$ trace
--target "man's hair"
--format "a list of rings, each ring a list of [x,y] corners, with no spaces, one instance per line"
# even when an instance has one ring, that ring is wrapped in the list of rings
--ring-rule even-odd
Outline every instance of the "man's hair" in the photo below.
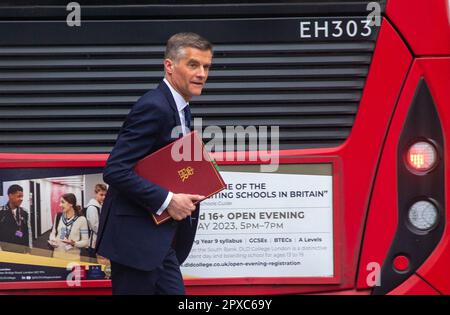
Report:
[[[97,193],[101,191],[105,191],[106,193],[107,189],[107,188],[105,184],[96,184],[95,189],[95,193]]]
[[[14,194],[19,191],[22,192],[23,192],[23,188],[19,185],[15,184],[13,185],[11,185],[8,189],[8,195],[10,194]]]
[[[184,48],[190,47],[198,49],[202,51],[211,51],[212,53],[213,48],[212,44],[207,40],[201,36],[195,33],[189,32],[184,32],[182,33],[178,33],[169,38],[166,45],[165,59],[170,59],[176,61],[180,58],[183,52]]]

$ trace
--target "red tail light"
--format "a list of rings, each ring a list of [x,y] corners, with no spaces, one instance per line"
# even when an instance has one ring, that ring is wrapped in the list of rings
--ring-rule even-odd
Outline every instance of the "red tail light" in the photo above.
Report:
[[[409,169],[413,172],[426,173],[433,169],[436,164],[437,160],[437,153],[434,145],[428,142],[424,141],[419,141],[410,146],[407,152],[406,161]]]

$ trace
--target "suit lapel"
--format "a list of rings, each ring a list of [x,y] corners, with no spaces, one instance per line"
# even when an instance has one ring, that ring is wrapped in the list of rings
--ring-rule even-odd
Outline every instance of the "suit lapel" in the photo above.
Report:
[[[177,107],[175,101],[169,88],[164,81],[163,81],[159,84],[158,89],[162,91],[167,100],[171,107],[173,111],[173,113],[176,123],[177,126],[181,126],[181,123]]]

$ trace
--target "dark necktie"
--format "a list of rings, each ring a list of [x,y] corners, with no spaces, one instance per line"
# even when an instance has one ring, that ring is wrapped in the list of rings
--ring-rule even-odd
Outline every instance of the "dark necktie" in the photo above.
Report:
[[[183,110],[185,119],[185,124],[188,130],[189,131],[190,131],[191,125],[191,113],[189,105],[186,105]]]
[[[186,105],[183,110],[184,114],[186,129],[187,127],[187,132],[190,132],[191,122],[191,113],[189,105]],[[193,220],[192,216],[188,216],[189,218],[189,222],[192,227],[192,220]]]

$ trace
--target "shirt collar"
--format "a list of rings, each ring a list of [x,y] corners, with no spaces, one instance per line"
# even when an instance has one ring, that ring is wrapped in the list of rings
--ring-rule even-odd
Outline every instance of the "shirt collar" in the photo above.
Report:
[[[5,210],[9,210],[16,211],[14,210],[18,209],[18,207],[14,208],[12,208],[9,206],[9,202],[7,202],[4,207]]]
[[[183,111],[184,109],[188,104],[180,94],[174,89],[166,78],[163,79],[163,80],[169,88],[175,101],[178,111]]]

